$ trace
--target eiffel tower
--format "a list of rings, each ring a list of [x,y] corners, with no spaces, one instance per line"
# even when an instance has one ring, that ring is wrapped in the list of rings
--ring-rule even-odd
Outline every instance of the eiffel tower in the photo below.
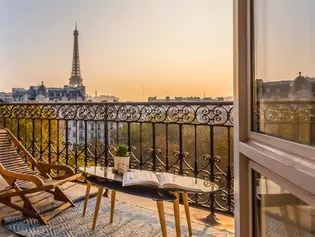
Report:
[[[75,21],[75,29],[73,33],[74,37],[73,55],[72,68],[71,77],[69,80],[69,85],[70,87],[74,87],[83,86],[83,80],[81,77],[80,67],[79,58],[79,52],[78,41],[78,37],[79,33],[77,29],[77,24]]]

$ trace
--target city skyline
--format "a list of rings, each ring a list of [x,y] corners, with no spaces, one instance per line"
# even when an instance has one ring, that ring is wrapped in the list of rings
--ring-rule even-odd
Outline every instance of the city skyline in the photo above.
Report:
[[[4,37],[0,42],[0,67],[1,75],[0,86],[2,91],[10,91],[14,87],[22,87],[27,88],[31,85],[40,85],[42,80],[47,87],[62,87],[68,84],[71,68],[74,22],[78,21],[81,72],[88,94],[93,95],[97,90],[99,94],[107,94],[119,97],[121,101],[146,101],[149,96],[164,97],[168,95],[172,97],[179,96],[200,96],[215,97],[232,95],[232,1],[225,1],[221,4],[214,1],[200,1],[196,4],[189,1],[174,1],[170,3],[166,1],[153,1],[149,3],[141,1],[97,1],[94,5],[83,1],[52,3],[44,4],[39,1],[34,0],[26,3],[14,1],[5,1],[0,16],[1,20],[0,27],[4,33]],[[219,13],[211,14],[215,8]],[[216,26],[216,22],[220,22],[220,27]],[[89,15],[85,10],[88,5]],[[62,5],[64,9],[58,11]]]

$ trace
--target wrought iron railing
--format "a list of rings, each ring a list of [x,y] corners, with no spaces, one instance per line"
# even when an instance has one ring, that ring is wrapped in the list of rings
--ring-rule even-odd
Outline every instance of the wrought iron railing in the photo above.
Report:
[[[276,101],[258,101],[256,104],[256,108],[254,111],[254,119],[253,123],[255,131],[297,142],[315,146],[315,100],[310,101],[306,100],[294,101],[295,100],[288,101],[284,101],[278,100]]]
[[[216,193],[208,194],[190,195],[190,202],[198,206],[209,208],[212,214],[217,211],[233,214],[234,206],[233,173],[233,107],[232,102],[185,102],[167,103],[152,102],[148,103],[88,103],[0,104],[0,126],[9,128],[24,144],[33,156],[40,160],[44,160],[51,163],[64,163],[72,166],[77,170],[79,166],[90,165],[102,165],[109,166],[113,165],[114,144],[125,143],[130,148],[131,156],[131,167],[135,168],[170,172],[202,178],[217,183],[220,188]],[[91,127],[98,128],[91,131]]]

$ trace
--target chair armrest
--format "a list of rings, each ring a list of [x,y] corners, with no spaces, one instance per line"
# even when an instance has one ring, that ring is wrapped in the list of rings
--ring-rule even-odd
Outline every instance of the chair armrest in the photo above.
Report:
[[[42,162],[38,162],[38,163],[41,168],[41,170],[47,174],[49,174],[50,170],[52,169],[57,170],[61,170],[66,172],[67,176],[71,176],[75,174],[74,170],[69,166],[65,165],[55,164],[51,164]]]
[[[44,184],[43,180],[38,177],[34,175],[32,175],[22,174],[6,170],[0,163],[0,174],[4,176],[9,185],[12,185],[15,181],[16,180],[22,180],[35,183],[36,186],[39,187],[43,186]]]

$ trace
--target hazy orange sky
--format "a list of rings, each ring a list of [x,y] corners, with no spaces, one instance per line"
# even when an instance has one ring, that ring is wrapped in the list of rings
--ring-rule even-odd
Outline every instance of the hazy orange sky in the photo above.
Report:
[[[27,88],[32,85],[39,85],[42,80],[47,87],[61,87],[67,84],[70,78],[72,58],[74,21],[78,21],[81,72],[88,94],[94,94],[96,89],[99,94],[108,94],[118,96],[121,101],[139,101],[146,100],[150,96],[166,97],[166,95],[175,96],[232,96],[233,80],[232,66],[233,54],[233,0],[102,0],[56,0],[52,1],[32,0],[23,1],[13,0],[1,0],[0,17],[0,91],[11,91],[12,87],[22,87]]]
[[[298,76],[298,72],[302,72],[303,77],[305,75],[315,77],[315,0],[265,0],[263,1],[256,1],[256,7],[255,28],[256,40],[255,44],[256,52],[256,56],[255,60],[256,66],[256,78],[260,78],[267,81],[292,80]]]

